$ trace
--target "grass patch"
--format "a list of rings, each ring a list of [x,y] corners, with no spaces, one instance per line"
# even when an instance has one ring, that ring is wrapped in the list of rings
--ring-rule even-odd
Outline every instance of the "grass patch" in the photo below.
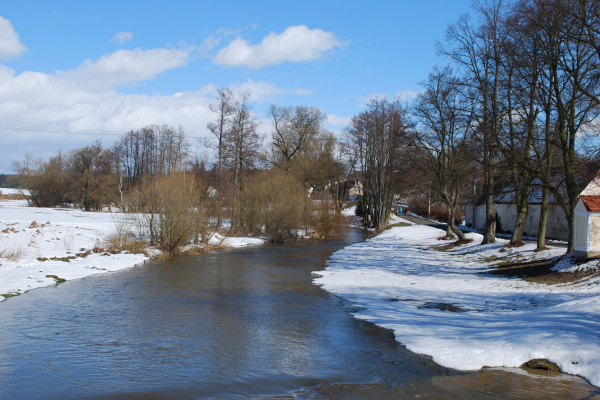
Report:
[[[53,278],[56,282],[57,283],[62,283],[66,282],[66,279],[58,277],[57,275],[46,275],[47,278]]]
[[[437,240],[453,240],[457,237],[453,235],[446,235],[444,236],[438,237]]]
[[[16,249],[12,249],[0,250],[0,258],[5,258],[9,260],[10,261],[16,261],[20,260],[23,256],[23,250],[20,246]]]
[[[412,224],[404,222],[398,222],[400,223],[391,224],[393,225],[388,225],[388,228],[400,227],[404,227],[411,226]]]
[[[76,256],[70,256],[66,257],[55,257],[49,258],[49,260],[56,261],[69,262],[77,258]]]

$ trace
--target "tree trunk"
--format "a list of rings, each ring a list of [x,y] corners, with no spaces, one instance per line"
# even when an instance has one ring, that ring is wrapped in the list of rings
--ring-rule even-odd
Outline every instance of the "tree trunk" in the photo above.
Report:
[[[449,207],[448,228],[448,230],[447,235],[450,236],[450,233],[453,233],[459,238],[457,239],[463,241],[467,239],[466,238],[464,234],[455,224],[455,219],[456,211],[454,207]]]
[[[537,243],[537,251],[541,251],[547,248],[545,246],[546,235],[547,217],[548,211],[549,189],[546,187],[543,188],[541,207],[540,212],[540,216],[538,228]]]
[[[486,218],[484,232],[484,236],[481,244],[489,244],[495,242],[496,222],[494,206],[494,197],[493,193],[486,196]]]
[[[522,191],[521,195],[519,199],[519,204],[517,204],[517,209],[518,213],[516,222],[511,238],[510,244],[517,246],[523,245],[522,239],[522,235],[524,230],[527,219],[528,213],[528,198],[529,190],[525,191]],[[525,185],[525,182],[522,183]]]

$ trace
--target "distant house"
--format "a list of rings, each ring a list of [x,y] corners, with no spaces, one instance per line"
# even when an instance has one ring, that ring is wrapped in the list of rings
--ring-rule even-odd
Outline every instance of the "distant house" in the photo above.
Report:
[[[575,216],[575,244],[574,248],[578,258],[591,258],[600,257],[600,171],[598,176],[590,182],[586,188],[582,191],[574,208]]]
[[[360,181],[355,181],[355,185],[351,187],[348,193],[348,200],[353,201],[357,201],[359,197],[363,195],[363,186]]]
[[[518,215],[516,205],[514,192],[511,188],[507,188],[504,193],[495,197],[494,202],[494,209],[496,214],[497,226],[498,233],[512,233]],[[568,221],[563,210],[552,194],[549,198],[546,231],[546,237],[549,239],[554,239],[567,241],[569,232]],[[524,236],[537,236],[539,221],[541,210],[542,192],[541,181],[537,178],[533,183],[534,186],[529,197],[529,205],[527,218],[524,231]],[[473,227],[479,230],[483,230],[485,225],[485,204],[469,203],[466,208],[465,213],[465,225]]]

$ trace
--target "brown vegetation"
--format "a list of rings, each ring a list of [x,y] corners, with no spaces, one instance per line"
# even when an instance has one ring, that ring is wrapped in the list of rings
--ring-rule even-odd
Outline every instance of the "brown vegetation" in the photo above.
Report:
[[[544,260],[513,262],[508,262],[500,263],[488,273],[495,275],[500,275],[510,277],[517,277],[530,282],[546,284],[550,284],[571,283],[600,274],[600,264],[594,268],[590,268],[583,271],[567,272],[562,272],[552,271],[551,268],[555,265],[556,260],[553,259],[549,260]]]

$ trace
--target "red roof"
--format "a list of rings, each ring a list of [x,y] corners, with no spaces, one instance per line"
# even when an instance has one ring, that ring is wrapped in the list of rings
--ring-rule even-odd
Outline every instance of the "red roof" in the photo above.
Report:
[[[582,201],[588,211],[595,212],[600,212],[600,196],[590,195],[582,195],[578,197],[582,200]]]

